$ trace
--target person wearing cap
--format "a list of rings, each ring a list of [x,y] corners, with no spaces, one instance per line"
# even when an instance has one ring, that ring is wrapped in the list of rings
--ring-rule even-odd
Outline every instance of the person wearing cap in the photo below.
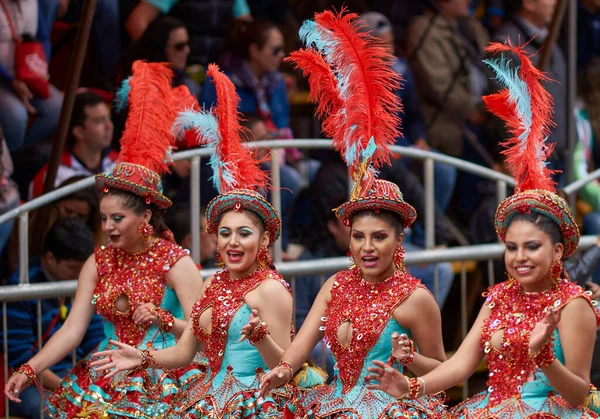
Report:
[[[452,409],[450,418],[496,418],[509,419],[542,418],[553,419],[598,418],[597,414],[585,407],[590,391],[590,370],[595,337],[600,318],[590,298],[591,294],[570,280],[561,262],[574,253],[579,243],[579,231],[566,202],[556,194],[551,174],[545,163],[552,149],[545,144],[552,115],[552,98],[540,83],[547,78],[534,67],[524,47],[514,47],[509,44],[491,44],[487,49],[490,53],[518,57],[521,65],[514,71],[510,70],[503,58],[486,61],[506,87],[497,94],[484,97],[485,103],[492,112],[505,121],[514,137],[505,143],[507,160],[517,184],[515,194],[503,200],[496,211],[495,224],[498,237],[506,246],[504,259],[509,279],[488,289],[485,302],[472,328],[454,356],[429,373],[410,379],[376,361],[370,371],[371,388],[385,391],[393,397],[418,396],[440,391],[463,382],[473,373],[483,358],[487,355],[489,373],[486,391],[479,393]]]
[[[322,339],[333,354],[335,375],[331,384],[321,386],[298,397],[292,407],[295,417],[308,418],[350,417],[355,418],[444,418],[445,409],[438,397],[427,397],[406,401],[398,400],[384,393],[371,391],[364,379],[371,361],[380,360],[401,371],[407,368],[416,374],[426,373],[445,360],[441,331],[441,314],[434,297],[419,280],[411,276],[404,267],[403,230],[416,220],[416,210],[404,200],[397,184],[376,178],[376,170],[389,160],[389,147],[397,136],[399,101],[393,89],[398,87],[398,78],[390,66],[389,53],[368,34],[358,31],[355,14],[326,12],[315,14],[315,19],[304,23],[300,32],[308,48],[292,53],[293,62],[308,75],[312,98],[318,98],[317,113],[323,116],[324,131],[330,136],[349,167],[354,183],[350,199],[334,210],[338,219],[350,229],[350,254],[352,265],[330,277],[321,288],[296,338],[282,356],[279,366],[261,378],[260,392],[264,394],[288,382],[317,343]]]
[[[28,362],[20,366],[6,384],[4,393],[12,402],[20,402],[19,396],[23,389],[33,381],[43,393],[37,377],[72,352],[81,341],[95,312],[103,317],[105,337],[98,347],[99,351],[110,348],[118,341],[126,342],[139,350],[160,349],[174,345],[188,324],[194,299],[200,290],[202,282],[198,270],[188,253],[175,243],[172,235],[162,220],[161,211],[172,204],[162,193],[161,174],[168,168],[165,159],[169,148],[174,141],[170,128],[186,93],[184,89],[172,90],[170,84],[172,73],[165,65],[139,62],[134,65],[134,74],[130,81],[130,111],[127,127],[121,139],[121,152],[117,164],[110,173],[96,175],[96,182],[102,194],[100,208],[103,229],[110,243],[95,249],[94,253],[85,263],[80,273],[74,302],[65,323]],[[112,416],[132,416],[138,412],[159,413],[169,406],[178,386],[199,375],[204,377],[204,371],[191,366],[168,373],[163,367],[108,377],[91,368],[91,354],[76,365],[51,394],[47,394],[47,408],[51,417],[70,418],[80,417],[97,418]]]
[[[289,387],[277,390],[258,400],[256,396],[260,375],[276,366],[284,350],[289,346],[294,334],[292,322],[293,302],[290,288],[273,266],[268,248],[279,238],[281,231],[281,219],[275,210],[257,190],[266,185],[266,176],[249,150],[241,144],[237,107],[239,99],[232,81],[212,63],[207,71],[218,93],[217,105],[209,112],[184,112],[178,118],[174,128],[178,133],[191,129],[199,134],[200,142],[211,149],[211,164],[214,171],[213,181],[219,193],[208,205],[206,211],[207,231],[217,236],[216,260],[224,267],[205,281],[199,297],[194,306],[189,324],[176,346],[162,350],[139,352],[135,347],[119,343],[119,349],[98,353],[100,369],[110,359],[114,360],[115,368],[108,376],[120,371],[164,365],[168,368],[178,368],[189,364],[198,351],[202,351],[208,360],[209,370],[206,380],[197,380],[182,388],[167,414],[168,418],[232,417],[273,418],[282,417],[283,409],[291,394]]]

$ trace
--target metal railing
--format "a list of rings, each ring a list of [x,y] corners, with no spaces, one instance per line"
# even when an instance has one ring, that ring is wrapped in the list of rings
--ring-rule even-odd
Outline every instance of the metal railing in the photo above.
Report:
[[[460,315],[461,337],[465,337],[468,330],[467,285],[467,261],[487,261],[489,284],[493,286],[495,282],[492,261],[501,258],[505,246],[501,244],[491,244],[434,249],[435,238],[434,231],[434,162],[444,163],[495,182],[498,202],[506,197],[508,186],[514,186],[512,178],[487,168],[449,156],[418,149],[394,146],[391,151],[407,157],[424,160],[425,207],[424,222],[427,251],[407,252],[405,260],[406,266],[452,262],[462,262],[460,272]],[[20,270],[19,285],[0,287],[0,303],[2,303],[5,376],[7,380],[7,331],[6,304],[13,301],[32,300],[38,300],[74,296],[77,284],[77,280],[35,284],[28,284],[28,241],[29,213],[34,210],[94,184],[94,178],[90,177],[46,194],[0,216],[0,224],[19,217],[19,262]],[[200,215],[200,161],[201,157],[208,157],[208,149],[195,149],[176,153],[173,160],[191,160],[190,185],[191,226],[192,244],[191,255],[197,263],[200,258]],[[281,241],[277,241],[274,250],[278,270],[296,289],[295,278],[299,276],[312,275],[325,275],[341,270],[349,265],[346,257],[319,259],[318,265],[311,261],[281,262]],[[250,147],[317,149],[329,149],[332,141],[318,139],[280,140],[249,143]],[[279,213],[281,206],[279,175],[279,153],[271,153],[272,204]],[[586,183],[582,179],[564,188],[566,193],[573,194]],[[580,244],[581,248],[591,247],[597,241],[595,236],[583,237]],[[590,180],[600,177],[600,168],[585,179]],[[201,270],[203,278],[211,275],[215,270]],[[468,394],[468,380],[463,387],[463,396]],[[38,332],[39,347],[42,347],[41,328]],[[437,269],[434,274],[435,290],[437,295]]]
[[[434,187],[434,162],[444,163],[455,167],[460,170],[474,174],[489,180],[495,181],[497,185],[497,195],[499,201],[505,197],[507,186],[514,184],[512,178],[494,170],[455,158],[441,154],[408,147],[392,146],[392,151],[407,157],[424,160],[425,206],[424,222],[425,232],[425,247],[429,249],[433,248],[435,243],[434,214],[435,204],[433,199]],[[0,224],[15,218],[19,217],[19,248],[20,284],[28,283],[28,262],[29,213],[34,210],[94,184],[94,180],[92,176],[34,199],[0,216]],[[200,213],[196,209],[200,208],[200,158],[209,156],[209,150],[202,148],[175,153],[174,161],[191,159],[190,184],[190,220],[192,243],[191,256],[197,264],[200,260]],[[247,144],[252,148],[256,147],[274,149],[286,148],[313,149],[329,149],[332,141],[321,139],[299,139],[285,141],[277,140],[254,142]],[[279,153],[271,153],[271,159],[272,205],[281,214],[280,165],[280,158]],[[274,245],[274,258],[276,262],[281,261],[281,241],[277,241]]]

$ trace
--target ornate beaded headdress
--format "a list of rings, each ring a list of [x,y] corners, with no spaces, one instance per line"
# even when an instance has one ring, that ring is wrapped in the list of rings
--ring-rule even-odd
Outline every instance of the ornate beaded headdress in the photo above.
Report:
[[[540,82],[549,79],[535,67],[523,47],[516,47],[510,44],[491,43],[485,50],[489,53],[494,54],[510,52],[519,59],[520,65],[514,69],[509,68],[509,59],[505,58],[483,60],[496,74],[496,78],[505,88],[499,92],[482,98],[489,110],[504,121],[512,137],[505,142],[503,153],[506,157],[506,161],[516,181],[515,194],[505,199],[497,209],[495,217],[496,232],[503,242],[506,237],[506,231],[512,217],[520,213],[534,212],[547,216],[560,226],[565,249],[563,259],[575,253],[579,240],[579,229],[572,216],[566,202],[556,194],[555,184],[551,178],[552,171],[546,167],[546,160],[554,148],[545,142],[551,126],[552,108],[552,98]]]
[[[120,141],[121,149],[117,163],[110,173],[96,175],[96,183],[101,191],[107,192],[112,188],[131,192],[144,198],[147,204],[155,203],[161,209],[169,207],[172,202],[163,195],[161,175],[169,170],[170,157],[175,141],[170,129],[178,111],[185,106],[190,106],[195,100],[186,87],[182,86],[174,89],[171,87],[172,71],[166,64],[137,61],[133,65],[133,74],[124,84],[119,93],[121,103],[116,106],[121,108],[126,101],[129,106],[129,112],[124,132]]]
[[[271,243],[275,242],[280,235],[281,223],[280,217],[275,210],[257,190],[266,185],[267,176],[260,168],[254,154],[241,143],[242,128],[239,123],[239,115],[237,108],[240,99],[233,84],[226,75],[222,73],[217,65],[210,63],[207,74],[216,86],[217,98],[217,105],[209,111],[183,111],[177,118],[173,131],[179,136],[187,130],[195,130],[199,144],[207,145],[211,152],[210,164],[213,171],[212,182],[220,194],[208,203],[206,211],[208,233],[216,233],[220,217],[225,212],[233,209],[237,211],[248,210],[258,215],[263,221]]]
[[[339,14],[328,11],[316,14],[314,21],[304,21],[299,34],[306,48],[292,53],[289,60],[302,70],[309,80],[311,100],[317,103],[316,114],[323,119],[323,131],[330,137],[348,166],[354,183],[350,200],[334,210],[338,218],[348,225],[351,216],[354,212],[367,209],[386,209],[400,214],[404,227],[411,225],[417,216],[414,208],[405,202],[398,186],[390,182],[376,179],[377,169],[390,160],[389,148],[400,134],[398,128],[400,121],[398,114],[401,109],[400,100],[394,92],[400,85],[400,78],[391,67],[392,57],[383,45],[370,35],[360,31],[361,27],[354,19],[358,16],[343,9]]]

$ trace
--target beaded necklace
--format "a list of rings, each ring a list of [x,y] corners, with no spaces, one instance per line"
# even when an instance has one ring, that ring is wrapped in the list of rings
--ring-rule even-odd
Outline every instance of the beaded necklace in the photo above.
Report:
[[[491,312],[489,317],[484,320],[481,337],[481,343],[488,359],[489,378],[487,382],[490,408],[512,397],[520,397],[522,387],[536,370],[536,366],[529,355],[529,337],[536,324],[541,321],[548,310],[552,308],[560,309],[574,299],[582,296],[593,306],[588,292],[584,292],[580,286],[565,279],[560,280],[550,288],[542,292],[536,293],[526,293],[516,279],[510,279],[491,288],[484,295],[487,305]],[[491,342],[492,335],[503,329],[501,351],[494,347]],[[551,339],[546,345],[552,345]],[[599,321],[598,313],[594,310]]]
[[[138,346],[148,329],[148,325],[136,325],[132,320],[132,316],[138,304],[151,303],[159,307],[165,292],[166,282],[166,274],[176,262],[189,253],[174,243],[157,238],[148,248],[140,252],[130,253],[112,246],[102,246],[95,250],[95,257],[98,279],[94,293],[92,303],[96,305],[96,310],[104,319],[113,323],[115,327],[115,333],[119,341]],[[123,312],[116,309],[115,302],[122,296],[126,296],[129,308]]]
[[[388,322],[394,309],[401,303],[416,289],[423,286],[420,281],[404,271],[396,270],[393,276],[383,281],[376,283],[370,283],[363,280],[359,267],[355,267],[337,273],[331,292],[331,299],[329,303],[321,330],[325,330],[325,342],[331,349],[337,362],[336,366],[342,385],[344,395],[355,386],[362,369],[366,356],[377,341]],[[349,322],[352,328],[352,340],[346,347],[337,339],[338,328],[345,322]]]
[[[260,285],[264,280],[273,279],[282,283],[291,294],[290,287],[283,279],[279,273],[268,268],[259,269],[244,277],[234,280],[230,279],[230,272],[227,268],[216,273],[212,281],[206,290],[204,296],[194,304],[190,317],[192,322],[194,334],[204,343],[205,354],[209,361],[210,370],[213,377],[220,369],[226,346],[229,326],[235,314],[245,303],[245,296]],[[212,306],[211,324],[212,328],[209,334],[200,323],[200,313]]]

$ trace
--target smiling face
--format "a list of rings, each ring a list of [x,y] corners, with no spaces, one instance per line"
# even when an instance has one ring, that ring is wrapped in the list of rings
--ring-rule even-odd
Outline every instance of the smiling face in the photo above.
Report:
[[[116,248],[122,249],[129,252],[136,252],[144,249],[146,242],[140,237],[139,228],[142,224],[150,221],[152,213],[148,208],[138,215],[132,208],[126,208],[123,204],[124,198],[118,195],[105,194],[100,203],[101,225],[111,244]]]
[[[553,285],[550,270],[552,262],[561,260],[564,248],[561,243],[552,244],[551,236],[540,229],[536,224],[526,221],[516,221],[511,223],[507,230],[505,243],[506,247],[505,256],[505,263],[508,274],[519,282],[527,292],[538,292],[549,288]]]
[[[393,256],[397,245],[401,243],[403,238],[402,234],[398,234],[394,226],[382,218],[372,215],[364,215],[354,219],[352,223],[350,241],[350,246],[354,260],[361,271],[364,279],[369,282],[380,282],[392,276],[395,268],[393,260]]]
[[[268,234],[264,230],[257,218],[246,211],[239,212],[231,210],[222,215],[218,228],[217,235],[217,243],[222,260],[226,266],[230,271],[230,278],[235,279],[248,275],[257,269],[257,254],[260,248],[267,246],[269,241]]]

